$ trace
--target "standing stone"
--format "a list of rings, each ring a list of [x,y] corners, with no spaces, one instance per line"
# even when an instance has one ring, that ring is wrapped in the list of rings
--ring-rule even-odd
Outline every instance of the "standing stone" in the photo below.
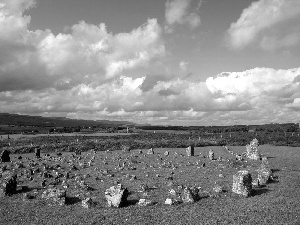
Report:
[[[2,176],[0,188],[0,197],[6,196],[7,195],[11,195],[15,193],[16,193],[17,183],[17,174],[12,174],[11,172],[7,171],[2,174]]]
[[[190,146],[186,148],[186,152],[187,156],[194,156],[194,146]]]
[[[50,188],[43,192],[41,197],[46,200],[51,205],[64,205],[66,202],[66,191],[64,190],[59,189],[54,187],[55,188]]]
[[[198,192],[196,190],[192,191],[191,189],[186,187],[183,191],[182,195],[181,193],[181,198],[184,203],[193,203],[197,200],[198,196]]]
[[[3,152],[2,150],[1,157],[1,162],[10,162],[10,152],[8,150],[4,150]]]
[[[40,148],[35,148],[35,156],[36,158],[40,158]]]
[[[213,150],[210,149],[209,152],[209,158],[210,160],[214,160],[215,158],[214,159],[214,154]]]
[[[244,170],[240,170],[242,171],[238,171],[234,176],[233,174],[233,184],[232,191],[237,194],[242,195],[247,197],[251,195],[252,189],[252,179],[251,175],[248,171]]]
[[[124,145],[122,145],[121,148],[123,152],[128,153],[130,152],[130,146]]]
[[[260,185],[265,185],[271,180],[272,176],[272,170],[270,168],[268,161],[266,157],[263,157],[262,159],[262,163],[258,170],[257,169],[258,175],[258,181]]]
[[[107,201],[109,207],[116,207],[118,208],[123,206],[127,204],[127,198],[129,194],[128,190],[125,188],[120,184],[111,187],[105,191],[105,197]]]
[[[154,154],[154,152],[153,148],[150,148],[147,152],[147,154]]]
[[[256,138],[254,139],[250,142],[250,145],[246,145],[246,153],[248,158],[252,160],[259,160],[261,156],[260,155],[258,148],[258,146],[259,144],[257,139]]]

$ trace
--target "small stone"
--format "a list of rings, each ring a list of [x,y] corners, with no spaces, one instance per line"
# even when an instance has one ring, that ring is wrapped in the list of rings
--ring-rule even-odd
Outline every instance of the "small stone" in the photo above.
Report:
[[[140,199],[138,203],[139,206],[146,206],[151,205],[154,203],[150,200],[146,199]]]
[[[170,155],[169,154],[169,152],[167,151],[163,154],[166,156]]]
[[[154,152],[153,148],[150,148],[147,152],[147,154],[151,155],[149,154],[154,154]]]
[[[83,200],[82,201],[82,207],[87,209],[95,206],[95,202],[93,202],[91,198],[87,198]]]

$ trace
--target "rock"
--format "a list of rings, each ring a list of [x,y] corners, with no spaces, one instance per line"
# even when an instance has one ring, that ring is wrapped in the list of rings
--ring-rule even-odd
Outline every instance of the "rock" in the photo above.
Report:
[[[25,201],[29,201],[30,199],[34,199],[35,197],[35,196],[29,193],[24,193],[23,196],[22,200]]]
[[[209,152],[209,158],[210,160],[214,160],[214,154],[213,150],[210,149]]]
[[[194,203],[198,198],[198,192],[197,190],[193,190],[193,192],[190,188],[186,187],[183,191],[182,195],[181,193],[181,198],[184,203]]]
[[[1,162],[10,162],[10,152],[7,150],[3,150],[1,154]]]
[[[164,204],[171,205],[176,205],[180,203],[181,202],[175,199],[169,198],[167,198],[164,203]]]
[[[270,168],[266,157],[263,157],[263,160],[261,165],[257,171],[258,173],[258,180],[260,185],[266,185],[272,178],[272,172]]]
[[[154,154],[154,152],[153,148],[150,148],[147,152],[147,154]]]
[[[54,205],[64,205],[66,202],[66,191],[64,190],[59,189],[55,187],[54,188],[50,188],[43,192],[42,194],[42,198],[46,200],[49,204]]]
[[[170,155],[169,154],[169,152],[167,151],[163,154],[166,156]]]
[[[87,209],[95,206],[96,205],[95,202],[93,202],[91,198],[87,198],[83,200],[82,201],[82,207]]]
[[[36,158],[40,158],[41,157],[40,154],[40,148],[35,148],[35,156]]]
[[[186,148],[186,152],[187,156],[194,156],[194,146],[190,146]]]
[[[0,197],[6,196],[7,195],[11,195],[15,193],[16,193],[17,187],[17,174],[12,174],[14,173],[8,171],[2,174],[0,189]]]
[[[109,207],[121,207],[127,204],[127,198],[129,194],[128,190],[125,188],[120,184],[111,187],[105,191],[105,197],[107,201]]]
[[[259,145],[258,141],[256,138],[254,139],[250,142],[250,145],[246,145],[246,154],[249,159],[254,160],[259,160],[260,158],[260,154],[258,149],[258,145]]]
[[[213,191],[217,193],[221,193],[225,191],[224,190],[222,186],[218,185],[216,185],[213,189]]]
[[[154,203],[150,200],[146,199],[140,199],[138,203],[139,206],[146,206],[151,205]]]
[[[233,184],[232,191],[237,194],[242,195],[247,197],[251,195],[252,189],[252,179],[251,175],[248,171],[244,170],[240,170],[242,171],[238,171],[234,176],[233,174]]]
[[[130,152],[130,146],[124,145],[122,145],[121,148],[123,152],[128,153]]]

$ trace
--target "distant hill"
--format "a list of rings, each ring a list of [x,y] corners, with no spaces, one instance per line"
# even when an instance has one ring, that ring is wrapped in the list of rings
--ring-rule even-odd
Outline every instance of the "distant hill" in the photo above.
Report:
[[[116,126],[132,125],[131,126],[136,124],[131,122],[125,121],[120,121],[98,120],[97,121],[91,120],[85,120],[71,119],[63,117],[50,117],[34,116],[14,114],[4,113],[0,113],[0,125],[23,126],[27,126],[50,127],[66,127],[91,126],[104,127],[102,128]]]

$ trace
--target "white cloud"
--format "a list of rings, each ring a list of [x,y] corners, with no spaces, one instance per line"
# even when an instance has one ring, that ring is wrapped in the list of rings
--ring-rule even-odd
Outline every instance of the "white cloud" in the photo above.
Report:
[[[37,30],[33,31],[29,30],[30,17],[23,14],[25,10],[35,5],[35,1],[31,0],[9,0],[1,2],[0,17],[0,91],[20,89],[42,89],[46,87],[55,87],[59,89],[64,89],[73,87],[81,83],[89,84],[90,83],[96,84],[105,82],[111,79],[122,75],[125,70],[133,70],[140,67],[145,68],[149,67],[152,63],[164,56],[165,52],[165,48],[164,43],[161,37],[162,30],[156,19],[150,19],[144,24],[128,33],[118,33],[116,34],[108,33],[105,24],[102,23],[98,25],[88,24],[82,21],[74,25],[69,29],[69,33],[60,33],[56,36],[49,30]]]
[[[248,8],[244,9],[239,19],[234,24],[233,22],[227,32],[228,36],[228,42],[230,46],[237,49],[242,48],[257,40],[260,36],[264,36],[263,33],[268,31],[271,29],[281,29],[286,28],[287,24],[293,22],[293,19],[299,19],[300,13],[300,1],[290,0],[258,0],[260,1],[253,2]],[[290,44],[282,44],[289,46],[298,42],[286,40]]]
[[[184,61],[181,61],[179,64],[179,66],[182,71],[186,71],[187,69],[188,62]]]
[[[178,79],[169,81],[163,80],[154,83],[149,90],[143,92],[143,83],[147,81],[146,77],[134,78],[123,76],[110,82],[96,85],[79,84],[69,89],[59,90],[48,88],[42,90],[8,91],[0,93],[1,110],[13,112],[34,113],[66,116],[75,115],[93,119],[99,117],[109,119],[125,119],[134,121],[163,123],[172,121],[178,124],[183,123],[213,124],[228,123],[233,120],[243,123],[262,123],[292,121],[298,122],[299,117],[300,81],[300,68],[285,70],[276,70],[268,68],[256,68],[242,72],[221,73],[215,77],[208,78],[205,82],[192,82]]]
[[[166,29],[169,32],[173,30],[173,26],[177,24],[183,25],[184,24],[188,25],[189,27],[193,29],[197,27],[201,24],[200,16],[196,13],[194,12],[190,13],[191,6],[192,0],[168,0],[165,5],[166,6],[165,13],[166,20],[167,24]],[[199,2],[198,8],[199,8],[201,4]]]

